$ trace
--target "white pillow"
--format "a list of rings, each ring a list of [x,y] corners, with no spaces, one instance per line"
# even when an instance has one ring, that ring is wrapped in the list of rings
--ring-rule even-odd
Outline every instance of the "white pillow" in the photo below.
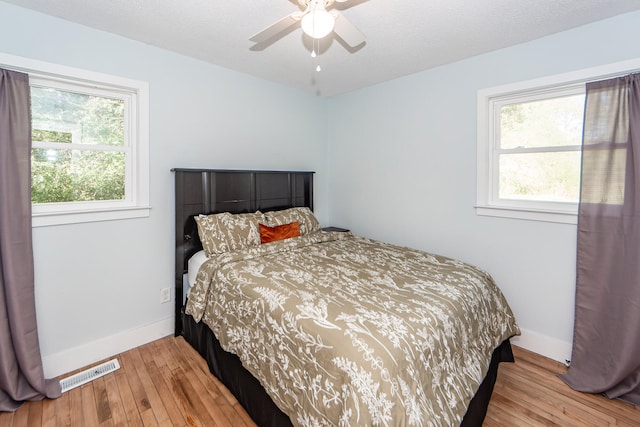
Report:
[[[197,252],[188,260],[187,267],[188,272],[187,273],[187,278],[189,286],[192,287],[195,283],[198,272],[203,263],[207,261],[208,258],[205,251],[203,250]]]

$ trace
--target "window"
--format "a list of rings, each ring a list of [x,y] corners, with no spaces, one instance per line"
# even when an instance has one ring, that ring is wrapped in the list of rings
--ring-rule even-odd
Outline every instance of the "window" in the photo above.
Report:
[[[148,144],[148,88],[146,83],[14,57],[0,56],[0,65],[30,74],[31,93],[32,137],[33,143],[31,153],[33,225],[38,226],[141,217],[149,214]]]
[[[496,97],[491,101],[494,118],[492,159],[491,189],[494,204],[505,208],[554,211],[571,214],[576,212],[580,186],[580,154],[585,91],[583,83],[576,87],[561,87],[551,90],[526,92],[504,97]]]
[[[638,60],[583,71],[478,91],[478,141],[477,214],[484,215],[569,223],[575,223],[580,192],[580,177],[582,133],[586,82],[598,80],[624,73],[639,66]]]

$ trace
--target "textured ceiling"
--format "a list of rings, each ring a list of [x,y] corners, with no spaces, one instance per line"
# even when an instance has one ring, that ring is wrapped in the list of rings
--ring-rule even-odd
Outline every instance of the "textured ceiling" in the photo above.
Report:
[[[367,36],[366,43],[353,50],[333,34],[322,40],[318,61],[322,67],[321,73],[314,70],[316,64],[310,55],[313,43],[297,26],[271,42],[257,45],[249,41],[249,37],[299,8],[297,0],[2,0],[8,3],[32,9],[67,20],[123,36],[209,62],[323,96],[332,96],[469,57],[516,44],[620,14],[640,9],[640,0],[350,0],[334,6]]]

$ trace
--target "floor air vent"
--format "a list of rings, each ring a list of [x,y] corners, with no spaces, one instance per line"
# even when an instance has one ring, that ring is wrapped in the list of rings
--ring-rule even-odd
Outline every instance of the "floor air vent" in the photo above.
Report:
[[[65,392],[82,385],[107,374],[115,371],[120,368],[117,358],[93,367],[66,378],[60,380],[61,392]]]

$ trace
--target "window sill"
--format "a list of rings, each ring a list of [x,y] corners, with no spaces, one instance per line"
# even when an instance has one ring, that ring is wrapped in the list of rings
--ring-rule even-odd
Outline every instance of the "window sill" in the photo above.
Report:
[[[139,218],[148,217],[150,213],[151,208],[148,206],[144,207],[117,208],[85,211],[72,211],[44,213],[34,213],[32,216],[32,227],[41,227],[81,223]]]
[[[562,211],[542,210],[527,208],[506,207],[491,205],[476,205],[476,214],[482,216],[487,216],[516,219],[537,221],[558,223],[571,224],[577,224],[577,214],[573,212]]]

